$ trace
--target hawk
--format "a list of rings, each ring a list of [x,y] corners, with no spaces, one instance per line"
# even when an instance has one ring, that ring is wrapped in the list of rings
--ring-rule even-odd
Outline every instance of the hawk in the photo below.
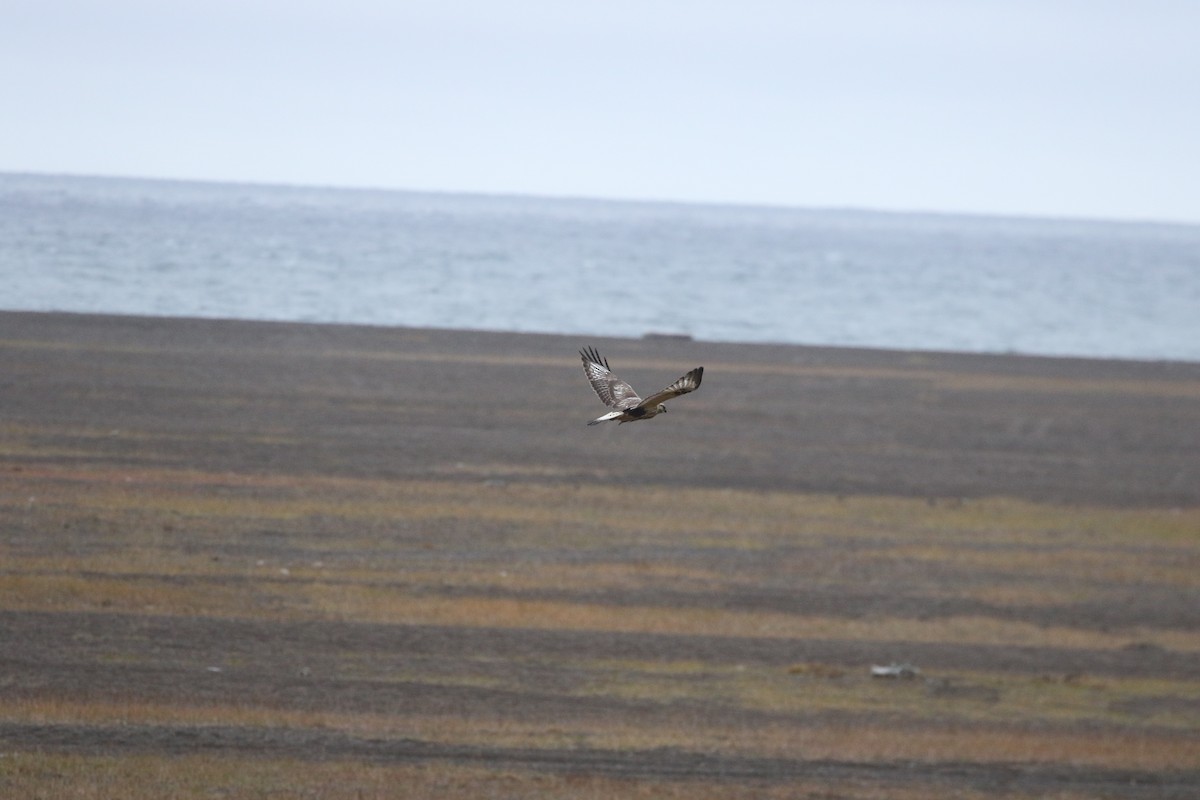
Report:
[[[592,347],[580,351],[584,369],[590,383],[602,402],[614,410],[591,421],[587,425],[593,425],[610,420],[618,420],[619,424],[651,418],[667,411],[665,401],[693,391],[700,386],[704,370],[702,366],[692,370],[664,389],[645,399],[640,398],[630,385],[613,375],[606,360]]]

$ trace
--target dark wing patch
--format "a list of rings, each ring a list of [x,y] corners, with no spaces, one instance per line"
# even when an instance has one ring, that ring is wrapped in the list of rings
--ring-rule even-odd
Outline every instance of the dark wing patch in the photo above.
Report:
[[[618,410],[625,410],[641,405],[643,402],[630,385],[612,374],[607,362],[594,348],[587,348],[580,351],[586,375],[594,390],[605,405]]]
[[[702,382],[704,367],[697,367],[681,377],[669,386],[642,401],[641,406],[655,406],[674,397],[691,392],[698,388]]]

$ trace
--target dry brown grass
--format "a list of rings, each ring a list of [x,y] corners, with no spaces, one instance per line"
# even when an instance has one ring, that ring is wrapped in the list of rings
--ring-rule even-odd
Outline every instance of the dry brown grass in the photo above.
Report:
[[[999,499],[944,507],[895,498],[841,498],[713,490],[676,490],[529,484],[497,486],[431,481],[391,482],[217,474],[168,470],[98,471],[42,468],[5,476],[10,498],[26,498],[7,507],[8,518],[74,539],[76,548],[49,548],[45,536],[10,538],[0,579],[0,603],[9,608],[368,620],[382,622],[575,629],[664,633],[1110,648],[1138,641],[1180,651],[1200,651],[1200,637],[1194,631],[1139,627],[1099,630],[966,615],[919,619],[881,615],[852,619],[783,612],[644,606],[502,596],[516,592],[560,591],[610,593],[661,586],[712,592],[769,582],[836,586],[855,578],[910,571],[970,576],[946,591],[935,584],[925,590],[1021,608],[1097,599],[1145,583],[1183,588],[1195,587],[1200,569],[1200,511],[1067,509]],[[709,562],[730,550],[745,554],[776,552],[771,574],[738,575]],[[263,527],[279,532],[288,549],[251,559],[225,556],[229,544],[252,539]],[[579,561],[511,562],[510,551],[540,549],[550,553],[571,549]],[[441,536],[446,527],[472,530],[484,548],[467,556]],[[638,548],[688,549],[692,560],[637,558]],[[445,596],[454,587],[501,592],[501,596]],[[412,532],[399,541],[387,529],[399,520]],[[635,553],[631,559],[595,554],[598,550]],[[486,530],[502,533],[497,545],[488,542]],[[609,511],[624,509],[618,526]]]
[[[229,756],[191,756],[167,759],[144,756],[121,758],[52,754],[14,754],[0,760],[0,788],[15,797],[43,800],[109,800],[116,796],[132,800],[157,800],[166,797],[188,800],[232,799],[277,797],[328,800],[380,800],[401,797],[443,798],[460,797],[487,800],[555,800],[566,797],[582,800],[778,800],[802,798],[817,800],[928,800],[938,789],[927,785],[907,786],[818,777],[788,781],[784,784],[756,782],[746,785],[695,779],[622,779],[574,773],[557,774],[454,764],[380,765],[333,761],[243,759]],[[1052,795],[1005,792],[1005,798],[1036,797],[1040,800],[1083,800],[1089,795],[1063,790]],[[996,797],[994,791],[959,790],[952,795],[958,800],[979,800]]]
[[[950,505],[903,499],[538,483],[495,485],[460,480],[383,481],[166,470],[0,467],[0,609],[169,616],[555,630],[774,639],[993,645],[1118,651],[1132,644],[1200,654],[1200,633],[1189,627],[1037,622],[1039,610],[1077,603],[1104,604],[1147,585],[1194,592],[1200,585],[1200,511],[1069,508],[998,499]],[[343,731],[351,735],[494,747],[647,751],[662,748],[746,756],[862,762],[1053,764],[1140,770],[1200,769],[1200,681],[1177,678],[1106,677],[1069,681],[1028,674],[930,668],[917,682],[874,681],[858,666],[797,664],[790,668],[690,661],[620,661],[581,656],[538,665],[575,676],[562,696],[643,703],[664,709],[663,722],[580,719],[548,724],[481,710],[471,716],[300,711],[262,705],[176,703],[139,698],[90,700],[39,692],[0,697],[0,721],[38,724],[207,726]],[[549,797],[929,797],[930,787],[812,784],[748,787],[681,780],[618,780],[455,764],[389,765],[216,757],[102,757],[18,750],[0,756],[0,795],[36,797],[126,797],[384,797],[403,784],[412,796]],[[910,587],[928,599],[974,599],[1031,614],[1028,620],[986,614],[819,614],[797,608],[738,609],[703,604],[702,598],[732,593],[783,592],[794,586],[838,592]],[[384,667],[345,660],[335,665],[342,677],[527,691],[518,670],[444,672],[392,660]],[[1122,710],[1162,698],[1178,698],[1139,715]],[[717,709],[684,725],[679,708]],[[767,723],[746,714],[778,714],[792,721]],[[666,585],[697,602],[654,594]],[[153,653],[128,652],[130,663],[153,660]],[[938,694],[938,685],[968,687],[968,692]]]
[[[1163,729],[1121,732],[1062,729],[1041,729],[969,720],[943,721],[925,726],[869,721],[816,721],[802,725],[769,724],[752,726],[723,725],[700,721],[687,724],[632,724],[613,721],[547,724],[484,716],[468,719],[453,716],[356,714],[294,711],[234,706],[184,706],[176,704],[93,702],[50,700],[25,700],[0,704],[0,718],[47,724],[129,725],[169,725],[176,729],[230,726],[253,728],[336,731],[377,741],[419,738],[423,742],[505,749],[591,749],[617,752],[646,751],[663,748],[738,756],[860,763],[882,762],[1032,764],[1061,764],[1144,771],[1200,768],[1200,748],[1186,732]]]

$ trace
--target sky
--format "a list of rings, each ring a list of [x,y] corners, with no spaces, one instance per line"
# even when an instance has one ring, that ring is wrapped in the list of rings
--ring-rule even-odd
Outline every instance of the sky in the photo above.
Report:
[[[6,0],[0,30],[0,171],[108,175],[245,182],[626,199],[1166,221],[1200,223],[1200,4],[1193,0],[724,0],[336,0]]]

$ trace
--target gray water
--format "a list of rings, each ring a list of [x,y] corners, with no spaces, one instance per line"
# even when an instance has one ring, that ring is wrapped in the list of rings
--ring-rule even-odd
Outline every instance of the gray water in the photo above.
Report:
[[[761,342],[1200,361],[1200,226],[576,200],[0,174],[0,309],[259,319],[639,337],[647,333],[683,334],[710,341]]]

